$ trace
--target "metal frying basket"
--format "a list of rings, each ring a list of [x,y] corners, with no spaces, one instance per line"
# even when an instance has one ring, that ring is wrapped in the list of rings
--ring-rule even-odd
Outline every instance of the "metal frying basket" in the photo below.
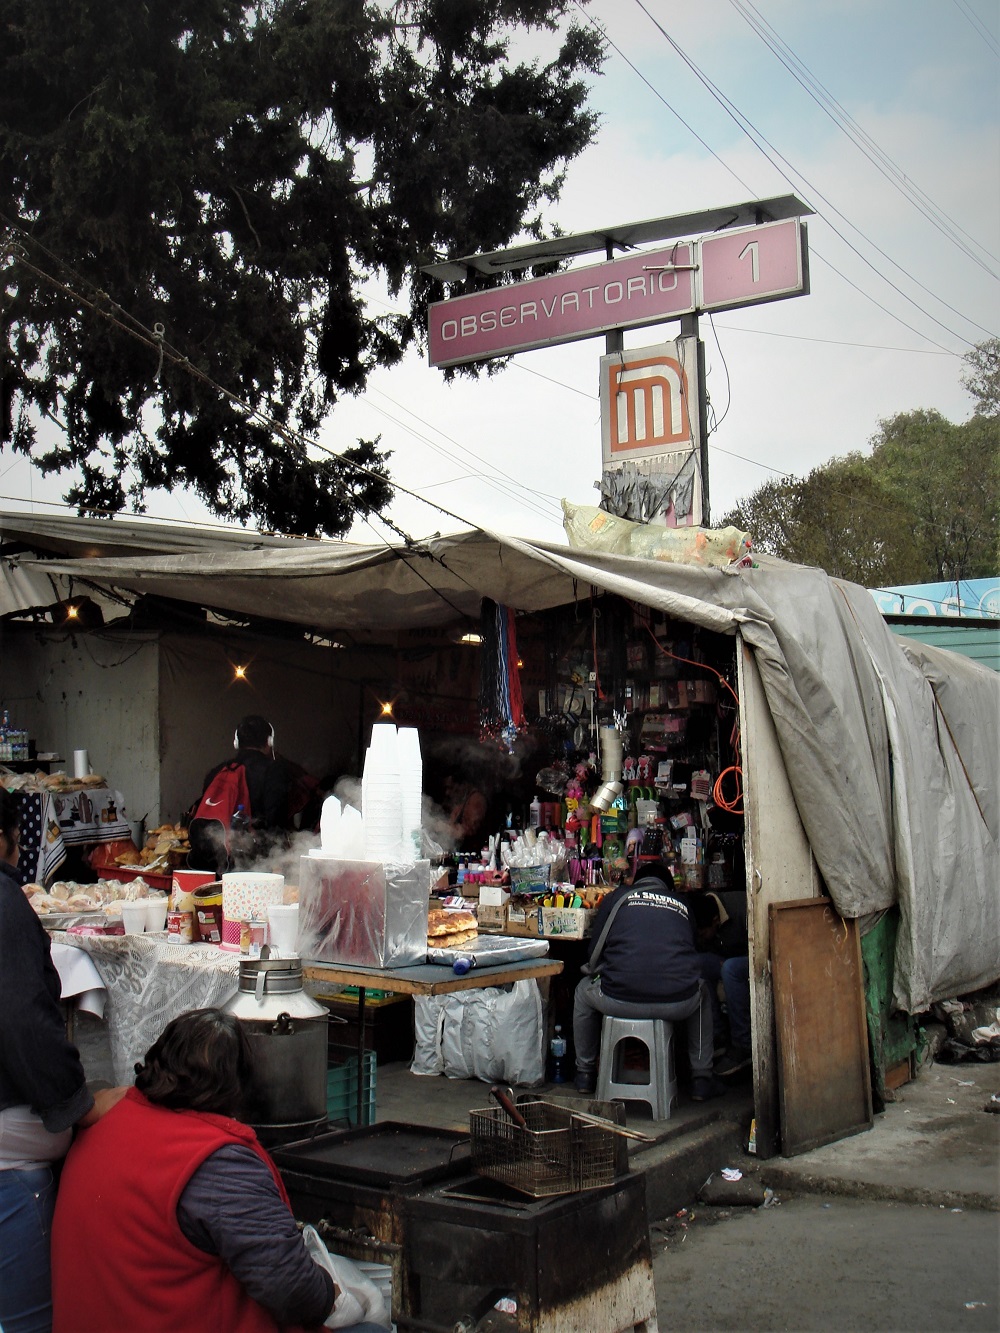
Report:
[[[500,1106],[470,1111],[471,1163],[477,1173],[535,1198],[596,1188],[612,1183],[616,1175],[615,1135],[608,1129],[576,1121],[568,1108],[540,1101],[518,1102],[517,1108],[529,1126],[525,1130],[515,1124]]]

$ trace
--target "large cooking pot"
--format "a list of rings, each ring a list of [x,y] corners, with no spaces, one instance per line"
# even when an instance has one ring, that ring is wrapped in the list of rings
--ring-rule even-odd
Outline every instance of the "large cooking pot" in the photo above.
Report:
[[[246,1097],[246,1117],[255,1128],[306,1130],[326,1120],[326,1084],[328,1049],[328,1012],[302,990],[302,964],[298,958],[273,959],[263,956],[259,959],[241,959],[238,991],[225,1008],[241,1021],[249,1037],[254,1059],[254,1073]]]

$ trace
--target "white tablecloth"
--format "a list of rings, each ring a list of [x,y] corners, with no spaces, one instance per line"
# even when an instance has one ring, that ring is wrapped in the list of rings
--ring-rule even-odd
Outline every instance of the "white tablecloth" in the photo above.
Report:
[[[115,1083],[130,1084],[134,1081],[134,1065],[142,1059],[170,1020],[188,1010],[207,1007],[222,1007],[238,990],[240,955],[211,945],[176,946],[166,943],[166,933],[130,936],[79,936],[57,931],[53,937],[53,958],[59,944],[90,958],[106,990],[105,1016],[108,1026]]]
[[[100,974],[89,955],[82,950],[53,939],[51,943],[51,957],[60,979],[62,999],[74,998],[78,1009],[88,1012],[100,1018],[104,1016],[106,996],[105,986]]]

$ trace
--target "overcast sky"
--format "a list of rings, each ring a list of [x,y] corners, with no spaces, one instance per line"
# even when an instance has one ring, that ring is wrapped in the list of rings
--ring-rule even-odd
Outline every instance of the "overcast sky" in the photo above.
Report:
[[[880,418],[917,408],[935,408],[954,421],[967,419],[972,403],[960,383],[961,355],[1000,327],[1000,143],[998,105],[1000,41],[996,4],[979,0],[703,0],[596,0],[586,9],[614,45],[592,95],[602,123],[594,145],[569,167],[561,200],[550,209],[550,221],[569,233],[793,192],[810,205],[811,295],[718,315],[702,322],[712,403],[719,425],[711,438],[710,476],[713,519],[772,476],[805,473],[836,455],[865,448]],[[560,498],[593,505],[600,468],[598,366],[603,338],[519,354],[498,374],[449,384],[418,355],[372,377],[366,394],[337,406],[322,435],[323,444],[337,449],[380,434],[396,483],[443,507],[448,515],[400,492],[389,513],[412,536],[457,529],[462,521],[517,534],[562,541]],[[802,79],[820,84],[869,139],[874,165],[751,28],[745,17],[764,24]],[[45,481],[8,455],[0,456],[0,491],[5,497],[56,499],[65,485]],[[176,494],[150,497],[149,512],[174,519],[207,517],[196,498]],[[626,332],[625,347],[645,346],[680,332],[677,323]],[[729,115],[652,21],[661,25],[734,111]],[[378,522],[356,525],[352,540],[381,540],[388,530]],[[750,121],[767,157],[732,117]],[[384,296],[371,289],[372,313],[385,311]]]

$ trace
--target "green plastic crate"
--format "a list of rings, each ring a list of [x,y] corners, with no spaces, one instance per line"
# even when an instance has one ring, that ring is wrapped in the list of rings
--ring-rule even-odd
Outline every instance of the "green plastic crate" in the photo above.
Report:
[[[358,1059],[357,1052],[348,1047],[330,1045],[330,1061],[327,1074],[327,1118],[332,1123],[346,1123],[353,1127],[358,1125]],[[362,1124],[367,1126],[375,1122],[377,1064],[375,1051],[365,1051],[363,1064],[362,1105]]]

